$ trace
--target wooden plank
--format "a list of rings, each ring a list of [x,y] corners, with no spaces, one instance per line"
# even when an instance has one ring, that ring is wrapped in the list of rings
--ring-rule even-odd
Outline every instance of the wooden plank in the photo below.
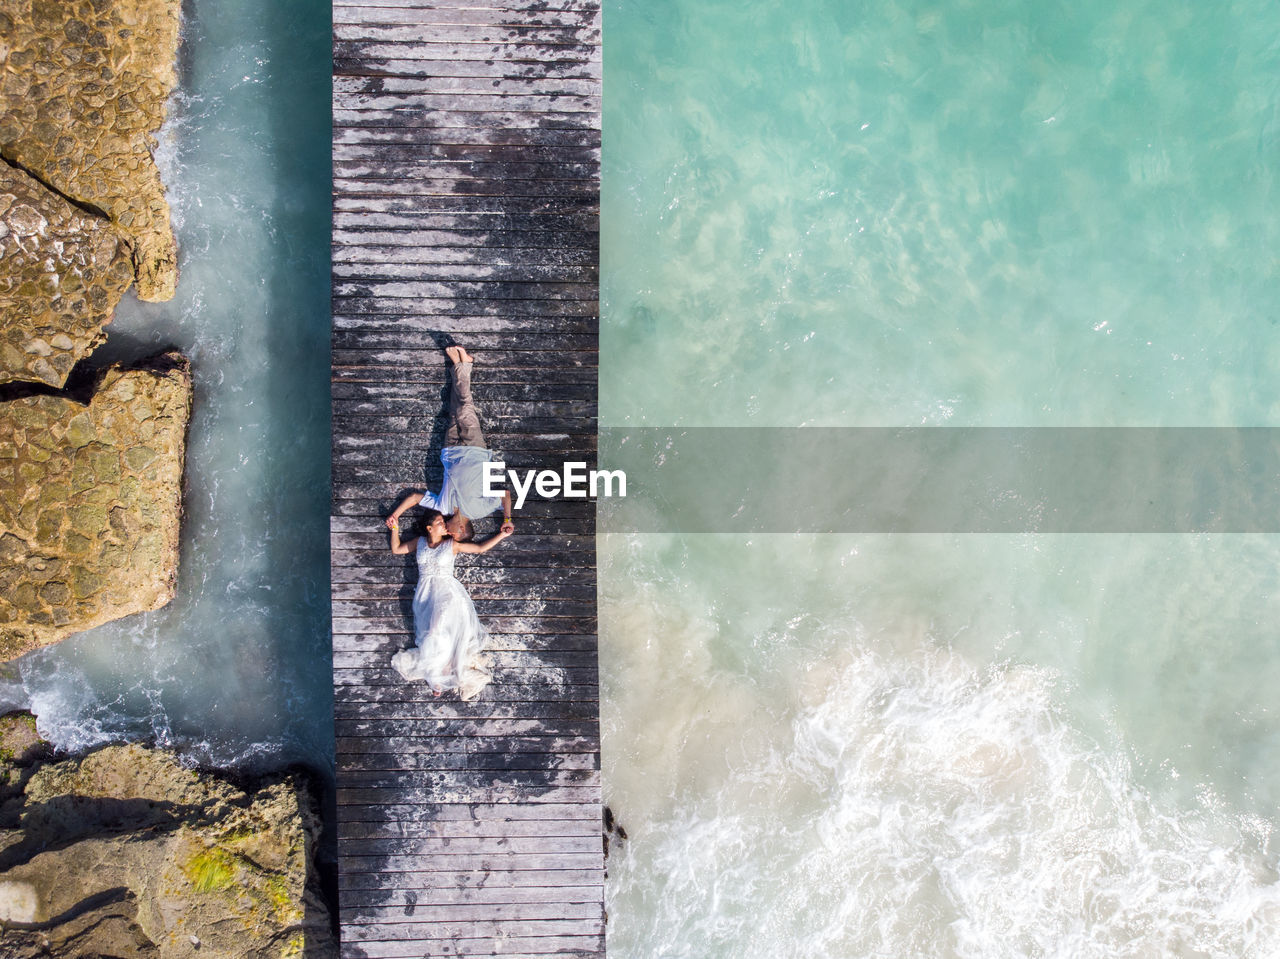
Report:
[[[413,853],[346,853],[346,849],[358,848],[360,843],[356,840],[353,845],[340,846],[339,855],[348,873],[355,874],[366,872],[420,872],[425,861],[433,872],[485,870],[499,872],[590,869],[603,866],[603,851],[600,843],[589,852],[525,854],[504,851],[492,844],[484,853],[451,855],[445,862],[439,862],[435,856],[420,856]]]
[[[531,804],[540,802],[555,803],[573,802],[597,806],[600,801],[600,786],[597,782],[581,785],[535,787],[524,783],[490,783],[464,782],[456,785],[443,781],[410,788],[402,784],[344,787],[340,780],[336,793],[338,806],[386,803],[394,800],[403,804],[433,807],[440,804],[470,802]]]
[[[364,926],[359,920],[353,921],[349,941],[366,942],[389,942],[418,939],[424,937],[454,941],[461,939],[487,937],[506,940],[518,937],[543,937],[603,935],[603,917],[564,919],[521,918],[484,921],[466,916],[460,921],[431,920],[375,913],[372,924]]]
[[[406,888],[365,888],[357,883],[352,883],[341,890],[343,905],[355,909],[366,907],[400,908],[420,906],[428,908],[434,905],[487,905],[491,906],[531,904],[599,904],[602,900],[603,887],[591,885],[531,885],[470,888],[444,888],[437,886],[428,889]],[[529,822],[529,826],[535,828],[551,828],[548,822]]]
[[[388,889],[399,890],[446,890],[551,889],[558,887],[578,887],[597,883],[599,877],[595,869],[537,869],[506,871],[489,871],[462,869],[447,871],[424,869],[413,872],[403,872],[394,878],[394,885],[384,876],[376,872],[360,871],[339,871],[339,891]],[[422,814],[422,808],[412,806],[405,814]]]
[[[400,804],[371,803],[363,807],[346,810],[347,821],[372,822],[500,822],[553,821],[574,820],[602,822],[601,818],[593,818],[592,814],[602,812],[588,804],[564,803],[521,804],[457,803],[439,804],[428,809]]]
[[[595,79],[572,77],[467,77],[449,76],[437,77],[339,76],[334,78],[332,86],[334,93],[340,96],[417,93],[493,94],[522,96],[535,95],[565,95],[599,97],[601,88]],[[335,157],[342,155],[340,151],[334,150]]]
[[[385,698],[376,697],[354,702],[344,698],[334,708],[335,720],[372,720],[382,722],[395,718],[410,721],[427,718],[473,718],[480,716],[491,719],[520,719],[537,721],[591,719],[598,714],[598,695],[581,695],[577,686],[566,687],[566,693],[577,697],[571,702],[555,701],[550,692],[511,701],[485,701],[485,706],[460,708],[434,699],[423,683],[421,692],[400,696],[402,684],[375,688],[381,691],[392,690]],[[406,760],[403,768],[420,768],[416,763]]]
[[[538,255],[545,255],[551,266],[595,267],[597,256],[594,246],[557,246],[544,252],[540,244],[529,244],[522,247],[495,245],[490,237],[477,237],[475,245],[483,248],[483,265],[476,264],[477,252],[466,243],[460,243],[457,234],[447,236],[435,234],[442,242],[438,246],[422,241],[431,235],[418,231],[401,233],[389,232],[374,234],[348,234],[346,238],[335,238],[333,261],[336,270],[338,264],[412,263],[421,266],[433,265],[438,266],[464,264],[474,270],[484,269],[526,267],[531,251],[539,251]],[[560,234],[544,234],[547,243],[554,243]],[[512,325],[511,332],[519,332],[522,328]]]
[[[416,49],[429,46],[474,44],[487,46],[494,52],[505,46],[519,47],[522,51],[532,48],[538,57],[556,57],[562,47],[598,46],[600,41],[599,21],[595,18],[583,18],[568,24],[543,24],[506,18],[504,22],[485,22],[455,23],[446,17],[434,22],[359,22],[341,21],[334,23],[333,34],[335,45],[352,42],[404,43]],[[464,59],[474,59],[478,57],[460,57]]]
[[[347,144],[373,145],[384,144],[402,144],[425,145],[444,150],[478,146],[516,146],[548,149],[565,146],[599,148],[601,144],[599,128],[580,126],[568,129],[483,127],[456,127],[447,129],[355,128],[336,127],[333,131],[333,140],[335,147]],[[335,204],[335,211],[341,213],[341,206]],[[547,211],[553,213],[564,211]]]
[[[522,42],[469,42],[458,40],[435,43],[422,39],[348,38],[337,37],[332,51],[335,61],[391,61],[412,62],[462,61],[503,62],[507,64],[581,64],[601,59],[600,45],[588,42],[574,42],[569,38],[560,43]]]
[[[498,217],[547,214],[549,223],[562,222],[565,216],[598,217],[599,207],[597,198],[568,196],[552,198],[468,194],[455,196],[333,196],[333,206],[343,212],[434,215],[461,214],[492,217],[496,225]],[[397,128],[351,127],[361,133],[374,134]],[[410,138],[414,128],[398,128]],[[554,131],[539,131],[540,136]]]
[[[517,12],[528,18],[534,18],[548,11],[571,11],[599,13],[600,9],[599,0],[339,0],[334,8],[351,8],[370,10],[382,7],[426,8],[443,10],[460,9],[489,10],[494,17]]]
[[[598,27],[600,22],[600,10],[541,10],[520,15],[513,11],[459,7],[413,6],[406,4],[390,5],[333,5],[333,20],[334,24],[447,24],[456,25],[475,24],[494,27],[510,24],[514,26]]]
[[[343,55],[344,51],[335,51],[334,68],[336,76],[362,77],[434,78],[438,77],[509,78],[528,76],[599,79],[602,73],[600,61],[586,61],[573,59],[536,65],[518,61],[486,60],[436,60],[407,57],[385,56],[376,57]]]
[[[356,752],[340,757],[340,768],[344,770],[369,772],[376,771],[444,770],[461,768],[483,770],[546,769],[596,769],[599,761],[594,753],[581,753],[563,755],[544,752],[539,753],[455,752],[441,752],[403,755],[397,752]]]
[[[580,818],[499,820],[494,818],[469,819],[399,819],[392,821],[348,821],[339,825],[339,836],[359,839],[363,838],[426,837],[472,839],[487,837],[500,838],[550,836],[567,836],[592,837],[598,842],[602,840],[603,828],[601,822]]]
[[[335,720],[335,728],[338,736],[368,736],[385,739],[389,736],[404,741],[403,748],[408,749],[411,741],[451,738],[484,738],[536,737],[579,738],[598,736],[599,728],[598,722],[584,719],[560,720],[450,719],[428,720],[414,719],[410,720]]]
[[[389,78],[376,83],[367,79],[360,85],[370,89],[356,90],[335,86],[332,104],[335,110],[376,112],[410,109],[425,112],[433,111],[489,114],[510,112],[549,115],[567,113],[596,114],[600,108],[599,95],[570,92],[543,93],[507,84],[507,89],[440,91],[422,89],[426,82],[409,78]]]
[[[592,901],[575,904],[565,903],[526,902],[479,904],[463,904],[441,903],[421,904],[416,902],[396,905],[386,904],[369,904],[353,909],[351,917],[353,923],[362,924],[377,922],[420,923],[437,923],[473,920],[599,919],[599,910]],[[430,929],[429,934],[438,934],[439,929]]]
[[[426,940],[419,942],[355,942],[350,944],[348,954],[359,959],[400,959],[408,957],[463,956],[501,956],[505,959],[527,959],[531,957],[552,956],[574,959],[603,954],[603,937],[549,937],[535,938],[503,937],[499,939],[487,937],[479,939]]]

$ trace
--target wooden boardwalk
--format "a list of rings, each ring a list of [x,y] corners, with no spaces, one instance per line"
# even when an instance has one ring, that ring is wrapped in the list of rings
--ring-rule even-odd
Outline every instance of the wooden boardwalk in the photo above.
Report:
[[[406,683],[388,667],[392,653],[411,644],[413,565],[390,554],[382,519],[408,491],[439,484],[446,345],[450,337],[477,355],[472,386],[489,445],[521,469],[596,458],[601,31],[599,0],[336,0],[334,8],[332,583],[340,916],[343,957],[604,955],[604,933],[593,504],[532,499],[517,515],[517,535],[484,557],[459,557],[459,574],[491,632],[495,679],[477,701],[434,700],[422,684]],[[496,527],[478,523],[480,538]]]

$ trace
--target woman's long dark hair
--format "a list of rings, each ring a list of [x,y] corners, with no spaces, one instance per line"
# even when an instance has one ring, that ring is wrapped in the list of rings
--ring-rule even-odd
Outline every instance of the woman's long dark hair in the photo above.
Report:
[[[427,530],[437,516],[443,518],[444,514],[434,509],[424,507],[418,521],[418,530],[417,535],[423,537],[428,537]],[[444,537],[448,537],[447,531]]]

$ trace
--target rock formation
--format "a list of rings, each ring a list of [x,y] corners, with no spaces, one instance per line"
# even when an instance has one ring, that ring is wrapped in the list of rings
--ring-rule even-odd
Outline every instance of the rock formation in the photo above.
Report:
[[[336,955],[325,908],[319,896],[312,857],[320,825],[305,783],[291,776],[247,791],[217,777],[184,768],[170,753],[132,745],[106,747],[77,760],[24,767],[22,759],[10,763],[8,794],[0,812],[0,953],[9,959],[119,957],[136,959],[304,957],[322,959]]]
[[[174,63],[178,44],[180,0],[0,0],[0,155],[87,210],[104,213],[131,244],[138,296],[146,301],[171,299],[176,284],[176,252],[163,185],[151,154],[169,95],[176,82]]]
[[[6,660],[69,635],[131,613],[159,608],[173,597],[176,578],[185,436],[191,403],[191,377],[186,359],[169,353],[133,370],[114,366],[101,375],[88,406],[62,396],[36,395],[0,402],[0,660]]]
[[[75,364],[105,339],[103,328],[134,277],[130,248],[104,218],[88,215],[22,172],[0,160],[0,383],[23,379],[61,387]]]

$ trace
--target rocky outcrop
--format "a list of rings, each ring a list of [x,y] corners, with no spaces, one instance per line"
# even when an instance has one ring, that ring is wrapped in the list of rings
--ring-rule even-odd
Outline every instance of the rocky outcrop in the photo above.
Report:
[[[313,855],[320,825],[306,784],[292,776],[246,790],[213,775],[186,769],[169,753],[132,745],[106,747],[77,760],[13,769],[11,795],[0,811],[0,953],[9,959],[116,957],[255,959],[302,957],[325,959],[335,954],[326,910],[318,894]]]
[[[6,660],[79,631],[128,614],[159,608],[173,597],[176,577],[185,435],[192,401],[189,364],[180,354],[168,354],[137,368],[112,367],[101,375],[88,406],[62,396],[37,395],[0,402],[0,660]]]
[[[0,0],[0,155],[86,209],[103,212],[131,244],[138,296],[146,301],[171,299],[176,284],[176,252],[163,185],[151,154],[169,95],[176,82],[174,65],[179,36],[180,0]]]
[[[62,387],[73,366],[106,338],[102,330],[134,276],[130,248],[105,218],[86,214],[21,171],[0,160],[0,384],[19,379]]]

